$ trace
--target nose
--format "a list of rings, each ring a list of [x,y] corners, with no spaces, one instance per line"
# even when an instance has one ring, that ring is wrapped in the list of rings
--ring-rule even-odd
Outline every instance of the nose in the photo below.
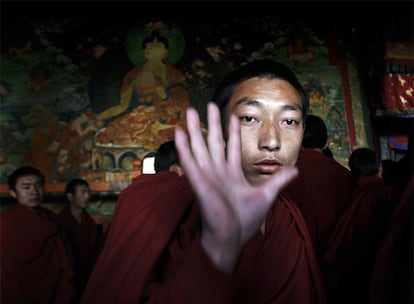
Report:
[[[36,193],[34,194],[39,195],[40,191],[41,193],[41,188],[36,185],[34,185],[30,187],[31,192]]]
[[[276,122],[268,122],[263,124],[259,130],[259,149],[266,149],[271,151],[278,150],[280,149],[281,145],[280,134],[280,130]]]

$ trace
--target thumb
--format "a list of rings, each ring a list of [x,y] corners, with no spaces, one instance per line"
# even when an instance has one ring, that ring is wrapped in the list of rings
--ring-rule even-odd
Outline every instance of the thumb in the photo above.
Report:
[[[265,185],[263,191],[265,195],[269,201],[273,201],[283,188],[298,175],[298,169],[293,166],[283,166],[278,170],[277,170],[269,181]]]

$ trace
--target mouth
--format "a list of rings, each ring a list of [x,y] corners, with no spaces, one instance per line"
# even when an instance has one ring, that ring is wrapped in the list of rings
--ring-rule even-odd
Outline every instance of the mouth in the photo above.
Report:
[[[283,165],[279,162],[275,160],[265,159],[267,160],[262,160],[254,164],[254,167],[258,173],[263,174],[272,174],[282,166]]]

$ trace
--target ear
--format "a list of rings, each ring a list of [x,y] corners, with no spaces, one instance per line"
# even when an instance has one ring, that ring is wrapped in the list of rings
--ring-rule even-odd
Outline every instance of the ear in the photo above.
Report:
[[[381,162],[379,165],[378,175],[381,179],[383,176],[383,166]]]
[[[12,196],[15,200],[17,197],[17,195],[15,191],[13,190],[9,190],[9,192],[10,196]]]
[[[72,202],[73,200],[73,193],[68,192],[67,194],[66,192],[66,197],[69,202]]]
[[[170,166],[169,170],[170,172],[174,172],[180,176],[184,175],[184,172],[181,166],[177,164],[174,164]]]
[[[330,138],[327,138],[327,140],[323,148],[324,149],[325,149],[329,146],[330,142]]]

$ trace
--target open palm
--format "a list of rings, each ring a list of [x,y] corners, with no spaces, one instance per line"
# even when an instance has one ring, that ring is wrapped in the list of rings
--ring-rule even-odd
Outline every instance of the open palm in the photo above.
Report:
[[[297,175],[297,169],[290,167],[282,167],[266,182],[260,185],[253,185],[245,178],[241,165],[241,146],[239,122],[235,116],[231,117],[229,127],[229,137],[226,145],[223,135],[219,110],[214,103],[208,103],[208,128],[207,145],[202,135],[199,116],[195,109],[191,108],[187,109],[187,119],[188,137],[183,129],[177,128],[175,140],[180,158],[180,163],[197,196],[202,216],[203,226],[201,241],[207,254],[220,269],[227,272],[231,271],[242,247],[250,237],[258,231],[269,209],[275,201],[276,196],[287,183]]]

